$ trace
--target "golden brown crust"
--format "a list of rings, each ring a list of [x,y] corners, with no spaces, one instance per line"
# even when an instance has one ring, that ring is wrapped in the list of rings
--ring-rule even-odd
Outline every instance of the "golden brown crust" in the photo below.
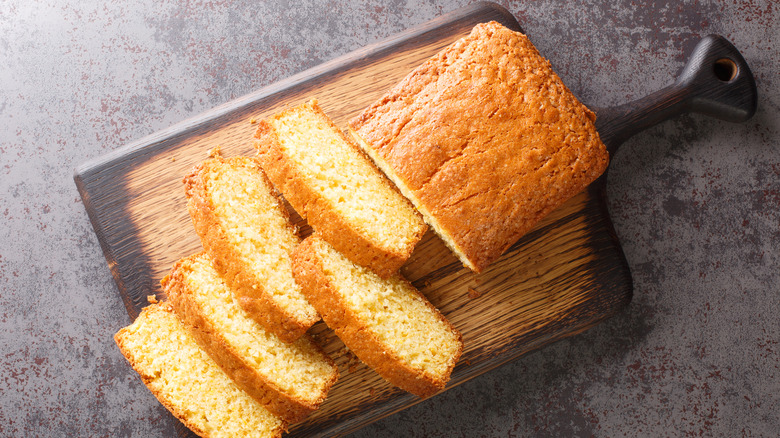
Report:
[[[455,251],[467,267],[479,272],[491,263],[547,214],[595,180],[608,166],[608,154],[595,129],[595,115],[577,100],[525,36],[493,22],[477,25],[468,36],[456,42],[417,68],[383,97],[348,124],[377,164],[415,204],[434,228]]]
[[[447,372],[444,380],[412,368],[374,334],[371,327],[363,323],[354,311],[341,298],[336,286],[325,273],[323,263],[314,247],[317,236],[313,235],[304,240],[293,253],[293,273],[310,302],[317,308],[325,322],[357,357],[390,383],[420,397],[429,397],[445,387],[455,363],[462,353],[462,342],[460,334],[438,310],[420,294],[427,305],[458,337],[459,348]]]
[[[411,254],[416,244],[423,236],[428,227],[421,223],[417,233],[411,237],[410,244],[400,251],[380,246],[373,237],[357,228],[342,216],[336,212],[331,202],[323,198],[312,189],[306,178],[282,149],[278,134],[267,120],[261,120],[256,131],[254,145],[257,150],[257,158],[267,175],[299,214],[307,220],[318,233],[335,248],[355,263],[370,268],[382,278],[386,278],[396,273]],[[361,148],[341,131],[313,100],[312,109],[323,117],[335,132],[359,154],[365,156]],[[367,156],[366,162],[376,169],[377,173],[393,191],[398,191],[393,185],[375,166]]]
[[[126,339],[132,326],[121,328],[114,336],[115,342],[132,367],[139,375],[143,383],[165,408],[185,425],[189,429],[193,432],[202,437],[210,437],[208,431],[204,430],[196,423],[189,419],[189,414],[171,401],[166,394],[157,389],[152,383],[158,377],[150,374],[148,370],[137,361],[133,359],[136,353],[126,344]],[[170,303],[163,302],[145,307],[142,311],[140,317],[145,316],[154,319],[154,314],[163,312],[166,313],[175,313],[173,308]],[[287,427],[287,423],[283,421],[281,426],[274,433],[274,437],[281,437]]]
[[[273,187],[254,158],[236,157],[228,160],[217,156],[198,165],[184,178],[185,192],[188,200],[187,205],[195,229],[201,240],[203,246],[212,259],[214,266],[226,282],[235,292],[237,301],[251,317],[268,330],[287,342],[291,342],[298,338],[320,318],[315,313],[304,319],[300,319],[282,306],[266,291],[262,282],[258,282],[242,264],[239,250],[232,246],[226,232],[221,225],[212,199],[207,191],[207,180],[210,167],[227,165],[247,167],[257,172],[258,176],[266,181],[268,187]],[[290,219],[288,212],[279,206],[279,213]],[[291,232],[295,233],[294,227],[288,223]]]
[[[202,309],[195,300],[191,299],[191,293],[187,289],[184,266],[197,257],[204,257],[206,254],[201,253],[180,260],[175,263],[170,272],[162,281],[162,285],[171,304],[178,315],[198,343],[238,386],[274,414],[293,424],[300,421],[317,408],[324,401],[328,391],[338,378],[338,369],[334,362],[315,344],[304,334],[307,340],[333,368],[333,374],[322,390],[321,396],[316,400],[311,401],[297,398],[278,387],[275,383],[256,371],[251,364],[246,363],[239,352],[209,320]]]

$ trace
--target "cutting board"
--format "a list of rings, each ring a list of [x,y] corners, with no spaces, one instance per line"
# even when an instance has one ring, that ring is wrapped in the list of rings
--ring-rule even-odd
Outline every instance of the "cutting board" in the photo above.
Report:
[[[511,13],[494,4],[481,3],[452,13],[269,86],[86,163],[76,169],[75,180],[128,313],[135,319],[151,294],[164,299],[159,282],[175,261],[202,249],[187,212],[182,179],[192,167],[206,158],[208,150],[219,145],[224,156],[253,155],[252,138],[258,120],[314,97],[340,127],[429,57],[465,34],[477,23],[495,20],[512,29],[521,30]],[[477,276],[462,266],[433,232],[426,234],[401,272],[431,300],[463,335],[464,351],[447,388],[451,388],[544,345],[582,331],[618,312],[632,299],[632,283],[629,269],[608,217],[604,195],[606,175],[545,218],[493,265]],[[750,117],[750,103],[733,103],[749,93],[742,89],[726,91],[716,87],[753,80],[738,51],[712,71],[716,80],[699,78],[700,65],[670,87],[622,107],[599,110],[598,130],[612,154],[628,136],[680,112],[694,110],[729,119]],[[328,436],[347,433],[421,401],[409,394],[394,388],[348,353],[334,333],[321,322],[309,331],[339,365],[340,378],[319,410],[289,430],[291,436]],[[728,104],[701,102],[701,95],[724,94]],[[305,237],[312,231],[290,207],[291,214]],[[724,51],[723,43],[715,37],[716,49]],[[190,436],[191,432],[180,426],[180,436]],[[707,56],[698,63],[715,62]],[[715,86],[714,92],[699,82]]]

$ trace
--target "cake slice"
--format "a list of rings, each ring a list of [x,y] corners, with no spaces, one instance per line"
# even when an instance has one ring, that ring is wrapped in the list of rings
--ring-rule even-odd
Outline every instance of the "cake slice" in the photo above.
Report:
[[[595,114],[576,99],[525,35],[494,22],[478,24],[470,33],[425,62],[349,123],[351,133],[363,149],[425,217],[426,221],[468,268],[479,273],[500,256],[542,218],[590,184],[604,172],[608,163],[608,153],[595,128]]]
[[[199,344],[234,381],[237,385],[278,416],[292,424],[301,420],[314,410],[324,401],[328,391],[338,377],[338,369],[335,363],[305,334],[292,343],[286,343],[251,319],[246,314],[234,300],[232,293],[213,267],[210,259],[204,252],[179,260],[162,282],[167,297],[181,319],[190,330]]]
[[[166,408],[186,426],[201,437],[223,438],[234,437],[280,437],[287,426],[284,421],[271,413],[254,399],[241,390],[198,345],[167,302],[146,307],[131,325],[120,330],[114,338],[121,351],[149,389]]]
[[[224,158],[217,156],[198,165],[184,180],[187,198],[187,206],[196,230],[206,251],[213,260],[214,266],[233,291],[238,302],[247,313],[267,330],[287,342],[294,341],[319,319],[317,312],[306,300],[292,276],[290,254],[300,240],[290,222],[287,212],[261,168],[253,158],[244,157]]]
[[[325,322],[354,354],[390,383],[420,397],[427,397],[444,388],[462,351],[461,335],[422,294],[399,274],[383,280],[371,271],[351,262],[316,234],[305,239],[293,254],[294,275],[311,303],[319,310]]]
[[[360,148],[335,125],[319,107],[315,99],[307,103],[287,110],[260,122],[256,135],[257,157],[270,179],[295,209],[327,241],[353,262],[371,269],[384,279],[399,270],[427,229],[422,218],[412,205],[373,164]]]

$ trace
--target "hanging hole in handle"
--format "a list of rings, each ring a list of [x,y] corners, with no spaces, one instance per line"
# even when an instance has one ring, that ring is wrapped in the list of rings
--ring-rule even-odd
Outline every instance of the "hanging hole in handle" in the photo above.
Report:
[[[737,75],[738,71],[738,67],[734,61],[728,58],[722,58],[715,61],[713,67],[714,73],[717,78],[721,81],[725,82],[729,82],[733,80]]]

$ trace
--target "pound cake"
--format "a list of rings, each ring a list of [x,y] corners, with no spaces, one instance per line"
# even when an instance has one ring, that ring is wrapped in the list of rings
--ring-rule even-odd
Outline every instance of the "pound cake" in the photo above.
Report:
[[[353,262],[371,269],[384,279],[399,270],[427,229],[423,219],[408,200],[404,198],[353,141],[340,130],[319,107],[316,99],[287,110],[260,122],[256,135],[257,157],[270,179],[295,209],[327,241]]]
[[[181,319],[190,330],[199,344],[241,388],[278,416],[293,424],[303,419],[323,402],[330,388],[338,378],[338,369],[335,363],[305,334],[292,343],[283,342],[275,335],[266,331],[255,321],[249,318],[235,301],[231,292],[213,267],[210,259],[204,252],[179,260],[162,281],[168,299]]]
[[[305,239],[293,254],[294,275],[312,304],[319,310],[325,322],[354,354],[390,383],[420,397],[427,397],[444,388],[462,351],[461,335],[429,301],[413,286],[398,274],[383,280],[370,270],[352,263],[316,234]]]
[[[177,317],[168,303],[161,303],[146,307],[131,325],[120,330],[114,337],[119,348],[146,385],[162,404],[187,427],[201,437],[221,438],[238,437],[280,437],[286,428],[285,422],[273,414],[238,387],[234,383],[197,343]]]
[[[478,273],[500,256],[543,217],[598,178],[608,166],[608,153],[595,128],[595,114],[576,99],[525,35],[492,22],[477,25],[470,33],[425,62],[349,123],[351,133],[364,150],[410,200],[466,267]]]
[[[184,180],[187,198],[187,206],[196,230],[205,249],[214,262],[214,266],[232,290],[243,309],[260,324],[286,342],[294,341],[319,319],[317,312],[306,300],[293,278],[289,256],[292,250],[300,241],[295,229],[290,223],[287,211],[277,196],[271,183],[253,158],[244,157],[224,158],[217,156],[197,166]]]

